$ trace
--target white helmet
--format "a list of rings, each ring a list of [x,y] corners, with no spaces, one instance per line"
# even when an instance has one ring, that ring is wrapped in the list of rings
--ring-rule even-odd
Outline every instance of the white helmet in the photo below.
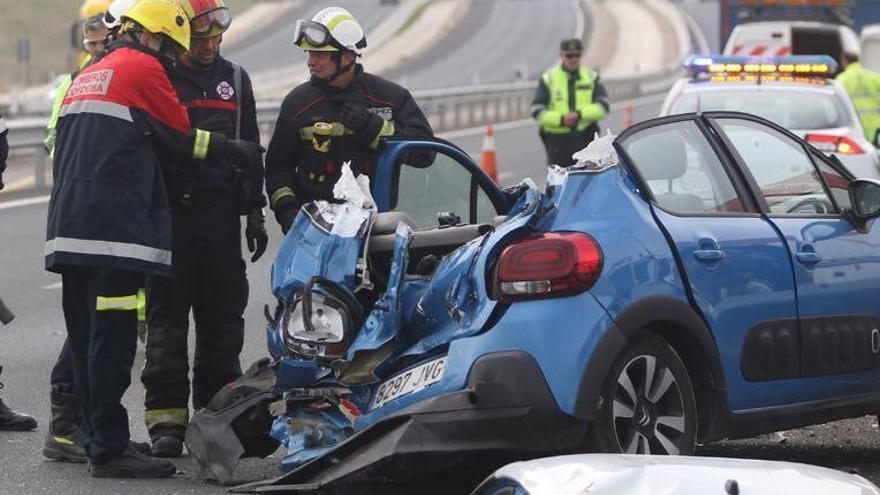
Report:
[[[116,29],[121,26],[122,21],[121,18],[131,7],[140,0],[113,0],[104,16],[103,21],[108,30]]]
[[[298,20],[295,27],[294,38],[295,45],[309,51],[334,51],[349,50],[361,56],[367,45],[364,30],[360,24],[348,10],[338,7],[329,7],[320,11],[310,20]]]

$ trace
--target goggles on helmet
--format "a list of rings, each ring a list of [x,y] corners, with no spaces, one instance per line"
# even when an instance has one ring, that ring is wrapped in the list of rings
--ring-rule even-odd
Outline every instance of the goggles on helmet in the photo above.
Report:
[[[314,21],[306,20],[297,20],[294,32],[294,44],[298,46],[307,45],[303,48],[310,48],[319,49],[331,46],[338,49],[344,49],[324,25]]]
[[[195,37],[212,37],[224,33],[229,27],[232,21],[232,16],[227,7],[222,7],[201,14],[196,16],[190,21],[191,35]]]

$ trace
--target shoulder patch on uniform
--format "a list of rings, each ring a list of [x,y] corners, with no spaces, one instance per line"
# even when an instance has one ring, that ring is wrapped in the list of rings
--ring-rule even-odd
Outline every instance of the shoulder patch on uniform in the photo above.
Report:
[[[231,84],[226,81],[222,81],[217,85],[216,90],[219,97],[224,100],[229,100],[235,95],[235,91]]]
[[[67,97],[73,97],[93,95],[106,95],[114,73],[114,69],[108,69],[80,74],[73,82],[67,93]]]

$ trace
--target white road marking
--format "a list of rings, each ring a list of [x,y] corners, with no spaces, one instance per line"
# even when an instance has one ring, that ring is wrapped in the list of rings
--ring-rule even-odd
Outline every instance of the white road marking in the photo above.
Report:
[[[580,5],[580,0],[572,0],[572,6],[574,10],[575,14],[576,25],[575,32],[573,37],[576,39],[582,39],[584,34],[585,27],[585,23],[584,12]]]
[[[46,290],[53,290],[60,289],[62,286],[62,282],[57,282],[52,284],[51,284],[41,287],[41,289]]]
[[[36,197],[10,201],[0,203],[0,210],[10,209],[18,207],[34,205],[39,204],[48,203],[50,196],[48,195]]]

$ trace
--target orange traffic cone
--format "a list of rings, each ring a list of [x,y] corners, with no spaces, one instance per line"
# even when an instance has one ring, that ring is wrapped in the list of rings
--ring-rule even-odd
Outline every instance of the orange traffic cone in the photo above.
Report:
[[[630,105],[625,108],[623,123],[623,129],[630,127],[636,123],[633,117],[633,107]]]
[[[481,167],[484,172],[498,184],[497,169],[497,162],[495,150],[495,137],[492,125],[490,123],[487,128],[483,143],[481,161]]]

